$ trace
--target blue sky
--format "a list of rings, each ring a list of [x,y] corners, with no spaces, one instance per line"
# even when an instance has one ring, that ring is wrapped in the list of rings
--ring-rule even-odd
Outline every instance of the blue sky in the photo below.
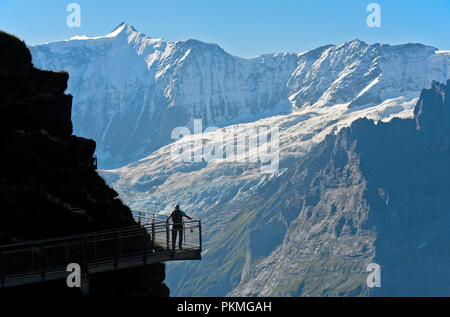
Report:
[[[74,35],[82,35],[95,36],[107,34],[122,21],[132,24],[136,29],[153,37],[160,37],[172,41],[194,38],[207,42],[216,43],[232,54],[245,57],[274,52],[299,52],[327,44],[332,44],[350,41],[357,38],[368,43],[378,42],[392,44],[411,42],[418,42],[434,46],[441,49],[450,49],[450,0],[339,0],[280,0],[274,1],[258,0],[162,0],[158,1],[148,0],[78,0],[74,1],[56,0],[0,0],[0,29],[17,35],[30,44],[66,39]],[[367,15],[366,6],[374,1],[381,6],[381,28],[369,28],[366,23]],[[66,25],[67,5],[72,2],[78,3],[81,8],[81,28],[70,28]]]

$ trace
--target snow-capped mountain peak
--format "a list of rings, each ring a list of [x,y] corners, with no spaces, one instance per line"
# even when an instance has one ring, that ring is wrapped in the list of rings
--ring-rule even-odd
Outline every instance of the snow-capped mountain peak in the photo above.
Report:
[[[137,32],[135,28],[132,25],[125,22],[122,22],[121,24],[117,26],[114,30],[105,36],[106,37],[116,37],[120,35],[121,34],[127,34],[127,35],[133,32]]]
[[[90,37],[85,35],[76,35],[71,37],[69,41],[72,40],[94,40],[110,38],[115,38],[124,37],[126,38],[137,31],[136,30],[132,25],[124,22],[123,22],[117,26],[114,30],[107,34],[103,36]]]

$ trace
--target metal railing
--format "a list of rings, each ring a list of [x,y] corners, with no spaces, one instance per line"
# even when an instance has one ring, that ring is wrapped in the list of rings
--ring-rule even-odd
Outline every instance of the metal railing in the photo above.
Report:
[[[147,212],[141,220],[140,225],[111,230],[69,236],[53,239],[38,240],[22,243],[0,246],[0,287],[14,286],[67,277],[66,269],[68,264],[73,263],[79,264],[84,275],[174,260],[197,260],[201,258],[201,221],[195,220],[185,222],[184,227],[187,232],[181,249],[173,249],[171,241],[173,227],[164,220],[158,220]],[[151,217],[150,221],[143,220]]]
[[[158,227],[160,228],[161,223],[164,223],[166,235],[165,240],[167,249],[173,249],[172,233],[173,231],[173,224],[166,222],[167,216],[162,214],[149,212],[145,211],[133,211],[133,215],[138,223],[145,226],[153,226],[158,223]],[[193,247],[198,247],[201,252],[202,248],[201,221],[196,219],[186,221],[183,219],[182,227],[183,241],[182,246]],[[157,239],[160,241],[162,239]]]

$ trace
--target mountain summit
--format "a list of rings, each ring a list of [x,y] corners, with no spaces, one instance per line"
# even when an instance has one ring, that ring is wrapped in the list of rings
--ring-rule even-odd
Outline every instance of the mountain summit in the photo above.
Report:
[[[133,32],[137,32],[135,28],[131,25],[125,22],[123,22],[117,26],[114,30],[107,35],[105,36],[108,37],[114,37],[123,33],[128,34],[129,34]]]
[[[115,29],[106,35],[102,36],[93,37],[89,37],[85,35],[76,35],[70,38],[71,41],[78,40],[95,40],[111,38],[116,38],[125,37],[125,40],[131,34],[135,32],[137,32],[133,26],[127,23],[123,22],[122,23],[118,25]]]

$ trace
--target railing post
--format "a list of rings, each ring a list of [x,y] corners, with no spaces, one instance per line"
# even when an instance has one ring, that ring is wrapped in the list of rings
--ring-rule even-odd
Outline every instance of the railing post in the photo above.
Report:
[[[65,242],[64,252],[65,254],[65,262],[68,263],[69,263],[69,245],[67,239]]]
[[[120,255],[119,254],[120,250],[119,245],[120,244],[119,239],[119,233],[118,231],[115,235],[116,248],[115,257],[115,268],[117,271],[118,265],[118,259]]]
[[[169,240],[169,224],[170,223],[166,222],[166,237],[167,247],[168,251],[170,249]]]
[[[42,261],[42,280],[45,280],[46,266],[46,256],[45,243],[42,243],[41,247]]]
[[[6,267],[5,262],[6,264],[4,251],[3,247],[0,252],[0,264],[1,282],[1,287],[5,286],[4,285],[6,272]]]
[[[86,239],[87,238],[83,237],[81,242],[82,252],[82,274],[83,276],[88,274],[88,259],[86,249]]]
[[[144,260],[143,258],[144,265],[147,261],[147,255],[148,245],[147,236],[147,232],[144,226],[143,231],[143,235],[144,251]]]
[[[88,296],[89,294],[90,283],[89,278],[87,275],[83,275],[81,278],[81,294],[84,296]]]
[[[184,219],[182,219],[183,235],[183,241],[185,245],[186,243],[186,236],[185,223]]]
[[[34,249],[31,245],[29,248],[30,252],[31,264],[31,269],[33,269],[35,265],[35,254]]]
[[[121,237],[121,233],[119,230],[118,235],[118,255],[119,261],[122,255],[122,246]]]
[[[155,220],[153,216],[151,226],[151,235],[152,243],[152,247],[154,250],[155,242]]]
[[[94,241],[93,239],[92,245],[93,251],[93,255],[94,261],[97,261],[98,255],[98,242],[97,237]]]
[[[202,231],[201,226],[201,222],[199,219],[199,237],[200,251],[202,251]]]

